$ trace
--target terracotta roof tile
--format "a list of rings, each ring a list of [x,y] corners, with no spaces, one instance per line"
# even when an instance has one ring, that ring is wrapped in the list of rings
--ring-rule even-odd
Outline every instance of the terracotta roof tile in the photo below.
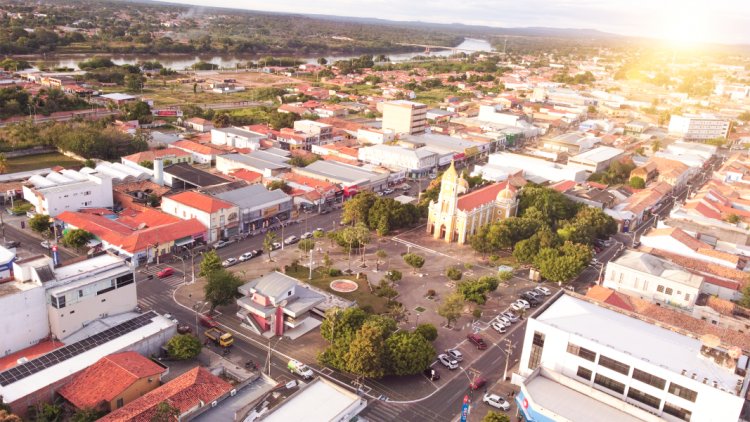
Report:
[[[47,340],[1,358],[0,359],[0,372],[18,365],[18,360],[24,358],[31,360],[52,351],[65,346],[65,344],[61,342],[52,340]]]
[[[171,381],[103,417],[98,421],[111,422],[117,421],[128,422],[150,422],[153,418],[159,404],[165,402],[178,409],[181,415],[196,407],[210,405],[210,403],[232,390],[232,385],[210,373],[204,368],[196,367]]]
[[[159,365],[135,352],[130,351],[106,356],[76,375],[71,381],[60,389],[58,393],[78,408],[96,408],[103,402],[109,402],[113,400],[138,380],[162,374],[166,369]],[[157,378],[152,382],[158,382]]]
[[[495,200],[499,192],[506,188],[509,182],[505,181],[506,182],[495,183],[463,195],[459,197],[456,205],[459,210],[469,211]],[[514,192],[516,190],[511,184],[510,187]]]
[[[230,203],[205,194],[192,191],[186,191],[167,197],[166,198],[179,203],[207,213],[212,214],[220,210],[234,207],[234,205]]]
[[[210,145],[203,144],[196,142],[188,140],[182,140],[172,143],[171,145],[176,148],[186,151],[204,155],[221,155],[225,153],[225,151]]]
[[[238,169],[231,172],[230,176],[252,183],[258,183],[262,181],[263,175],[260,173],[255,172],[245,169]]]
[[[144,151],[142,152],[123,157],[122,159],[137,163],[147,160],[148,161],[152,161],[156,158],[176,156],[174,157],[185,157],[190,155],[190,153],[178,148],[164,148],[166,149]]]

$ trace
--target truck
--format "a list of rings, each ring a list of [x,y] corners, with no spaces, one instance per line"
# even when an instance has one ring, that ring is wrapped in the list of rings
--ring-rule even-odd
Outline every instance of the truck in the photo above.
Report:
[[[223,347],[229,347],[233,345],[234,340],[232,334],[228,332],[222,330],[218,328],[210,328],[204,332],[205,337],[213,342],[217,345]]]
[[[293,373],[305,379],[311,379],[314,375],[313,371],[307,366],[300,362],[293,359],[288,362],[287,367],[291,373]]]

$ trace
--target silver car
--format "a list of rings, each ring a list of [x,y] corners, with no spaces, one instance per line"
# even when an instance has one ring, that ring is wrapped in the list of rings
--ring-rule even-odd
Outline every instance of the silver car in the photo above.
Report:
[[[448,368],[452,370],[458,368],[458,362],[455,360],[451,358],[446,354],[440,354],[438,357],[439,362]]]

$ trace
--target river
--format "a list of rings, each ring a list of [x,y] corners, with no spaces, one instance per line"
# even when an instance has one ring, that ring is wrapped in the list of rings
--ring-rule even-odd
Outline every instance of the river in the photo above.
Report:
[[[239,65],[244,66],[250,60],[257,60],[258,56],[225,56],[213,55],[209,56],[187,55],[110,55],[112,61],[116,64],[135,64],[141,62],[156,60],[166,67],[178,70],[188,69],[195,63],[202,61],[216,64],[223,68],[232,68]],[[91,55],[75,55],[56,56],[45,60],[38,60],[28,59],[33,65],[40,61],[44,62],[49,69],[62,67],[78,69],[77,64],[91,57]],[[493,51],[490,44],[487,40],[467,38],[455,48],[463,50],[480,51]],[[414,56],[425,55],[424,51],[414,53],[400,53],[387,55],[392,62],[401,62],[411,60]],[[430,52],[429,57],[444,57],[452,54],[453,50],[439,50]],[[340,60],[350,59],[358,56],[329,56],[325,58],[331,63]],[[300,59],[308,63],[316,63],[319,57],[305,57]],[[107,56],[107,54],[99,54],[99,56]]]

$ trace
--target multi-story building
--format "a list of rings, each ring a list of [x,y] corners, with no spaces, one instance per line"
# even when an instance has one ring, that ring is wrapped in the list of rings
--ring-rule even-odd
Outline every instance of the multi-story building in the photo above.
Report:
[[[528,320],[518,372],[512,381],[522,389],[515,399],[526,421],[579,420],[657,421],[737,421],[745,401],[748,384],[746,373],[748,358],[745,351],[733,345],[723,343],[716,336],[700,339],[688,332],[606,304],[565,293],[553,300],[544,311]]]
[[[253,132],[243,129],[235,127],[228,127],[226,128],[217,128],[211,129],[211,143],[217,145],[224,145],[236,148],[248,148],[254,150],[260,149],[260,142],[264,137]]]
[[[35,207],[36,213],[54,217],[65,211],[77,211],[82,208],[101,207],[113,207],[112,177],[108,175],[88,169],[91,173],[70,170],[54,171],[45,176],[37,175],[31,177],[23,187],[23,197]]]
[[[433,171],[438,165],[438,154],[434,152],[426,147],[412,149],[399,146],[385,145],[376,145],[358,149],[359,160],[366,163],[380,165],[398,171],[407,171],[411,177],[422,177]]]
[[[184,220],[197,219],[208,229],[208,242],[212,243],[221,239],[225,239],[238,233],[239,225],[239,207],[231,203],[201,193],[190,191],[186,191],[174,195],[162,198],[161,207],[162,211]]]
[[[668,130],[670,134],[681,136],[686,140],[703,141],[716,138],[726,138],[730,129],[730,121],[709,115],[673,115],[670,119]]]
[[[326,144],[332,141],[333,137],[333,127],[332,125],[311,120],[300,120],[294,122],[293,130],[301,132],[316,137],[318,144]]]
[[[253,232],[267,226],[286,221],[291,217],[294,206],[293,198],[285,193],[281,189],[269,190],[264,186],[259,184],[249,185],[243,182],[235,182],[205,189],[202,192],[224,202],[233,204],[237,207],[239,218],[239,229],[242,233]]]
[[[427,120],[426,115],[428,107],[424,104],[403,100],[397,100],[388,102],[382,104],[383,114],[382,125],[383,129],[389,129],[398,134],[409,134],[413,135],[425,133],[427,125]]]

